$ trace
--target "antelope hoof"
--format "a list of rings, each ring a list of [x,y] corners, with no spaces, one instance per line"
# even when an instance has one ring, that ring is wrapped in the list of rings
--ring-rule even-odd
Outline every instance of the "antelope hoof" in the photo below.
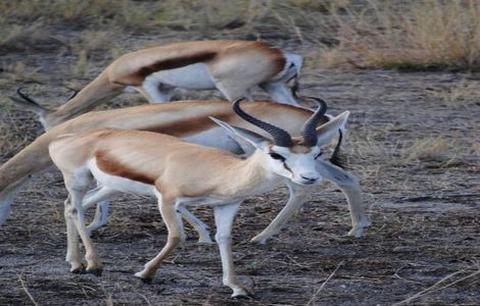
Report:
[[[72,266],[70,270],[71,273],[76,274],[81,274],[85,273],[85,266],[84,268],[83,264],[79,264],[74,267]]]
[[[348,233],[349,236],[353,236],[357,238],[359,238],[363,236],[364,229],[370,226],[371,224],[371,222],[366,218],[364,218],[364,219],[354,226],[353,227]]]
[[[264,237],[264,236],[260,234],[254,237],[250,240],[251,243],[255,243],[263,245],[267,243],[267,239],[268,241],[269,237]]]
[[[145,276],[142,272],[138,272],[134,274],[134,276],[140,279],[143,283],[150,284],[153,282],[153,277],[149,276]]]
[[[357,227],[353,227],[348,233],[348,236],[352,236],[356,238],[360,238],[364,235],[363,234],[365,227],[363,226],[355,226]]]
[[[102,276],[103,270],[102,268],[95,268],[93,269],[88,269],[87,268],[86,273],[92,274],[98,277]]]
[[[246,289],[242,288],[236,288],[231,290],[233,290],[233,292],[230,298],[239,299],[250,299],[252,298],[252,294],[249,293]]]

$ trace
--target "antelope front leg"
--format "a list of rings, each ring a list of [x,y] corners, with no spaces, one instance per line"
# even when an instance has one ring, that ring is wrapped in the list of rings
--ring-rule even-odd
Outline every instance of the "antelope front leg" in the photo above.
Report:
[[[219,248],[222,263],[223,277],[223,284],[229,287],[233,290],[232,297],[243,296],[248,295],[247,291],[241,286],[235,274],[232,255],[232,245],[231,232],[234,218],[239,207],[240,203],[234,203],[217,206],[215,206],[214,211],[215,220],[217,231],[215,238]]]
[[[362,203],[360,186],[357,178],[351,174],[338,167],[333,165],[328,162],[320,160],[317,160],[317,169],[324,178],[333,182],[339,187],[346,197],[348,202],[352,223],[352,228],[347,235],[358,237],[361,237],[365,228],[371,225],[369,218],[365,215],[364,208]]]
[[[168,235],[167,242],[159,254],[145,265],[142,271],[135,273],[135,276],[141,279],[145,282],[151,282],[153,279],[161,263],[184,238],[183,226],[180,214],[176,212],[174,200],[163,199],[159,196],[158,203],[163,220],[167,227],[168,231]]]
[[[287,183],[288,188],[290,193],[288,202],[285,206],[275,218],[262,232],[251,239],[251,242],[257,242],[255,243],[265,244],[269,238],[278,233],[286,222],[287,222],[294,213],[301,208],[304,202],[306,195],[304,188],[293,185],[294,184]]]

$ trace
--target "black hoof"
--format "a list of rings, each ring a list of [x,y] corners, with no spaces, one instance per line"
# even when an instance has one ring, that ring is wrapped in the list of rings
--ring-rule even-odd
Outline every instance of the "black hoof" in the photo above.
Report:
[[[141,283],[148,284],[152,284],[153,282],[153,278],[141,278],[139,279],[143,282]]]
[[[234,300],[251,300],[255,297],[253,295],[249,293],[248,295],[238,295],[231,298]]]
[[[92,269],[88,270],[87,268],[86,273],[92,274],[98,277],[100,277],[102,275],[103,271],[103,269]]]
[[[75,274],[84,274],[85,272],[85,265],[84,267],[83,265],[75,269],[69,271],[72,273]]]

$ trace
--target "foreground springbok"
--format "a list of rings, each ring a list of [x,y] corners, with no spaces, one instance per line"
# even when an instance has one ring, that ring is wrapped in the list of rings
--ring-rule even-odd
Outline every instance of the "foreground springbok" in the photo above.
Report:
[[[304,59],[300,55],[285,53],[265,42],[232,40],[216,40],[214,41],[194,41],[174,43],[167,45],[145,49],[125,54],[113,62],[95,79],[91,82],[66,103],[56,110],[50,110],[38,105],[26,104],[33,106],[46,130],[67,120],[93,109],[96,105],[121,93],[133,89],[140,92],[151,102],[165,102],[170,100],[176,87],[190,89],[217,89],[231,102],[239,98],[250,96],[250,90],[258,85],[267,92],[275,102],[297,105],[291,91],[286,84],[289,80],[298,76]],[[17,102],[24,102],[18,98]]]
[[[214,213],[217,230],[215,238],[219,247],[223,270],[223,284],[231,288],[235,297],[248,294],[235,276],[231,251],[231,229],[238,207],[246,198],[269,191],[281,185],[285,179],[299,186],[321,183],[322,177],[316,168],[316,160],[322,153],[317,145],[319,139],[336,133],[339,126],[344,126],[349,112],[343,113],[317,130],[317,125],[327,110],[323,101],[317,111],[306,121],[302,131],[302,137],[293,138],[283,129],[255,118],[242,110],[238,99],[232,106],[236,114],[270,135],[272,140],[248,130],[234,127],[223,121],[211,117],[219,125],[255,147],[255,151],[248,158],[244,159],[221,150],[184,142],[172,136],[142,131],[103,129],[87,133],[61,136],[50,144],[49,152],[54,164],[61,170],[69,196],[65,207],[68,241],[67,260],[75,273],[82,268],[77,232],[85,247],[86,271],[98,274],[102,272],[102,263],[86,230],[83,205],[100,201],[114,191],[156,196],[161,214],[168,231],[167,243],[158,255],[146,264],[143,270],[134,275],[144,280],[151,281],[161,263],[185,237],[180,210],[188,206],[207,205],[214,206]],[[84,199],[93,178],[102,186],[86,199]]]
[[[53,128],[39,137],[0,167],[0,226],[6,221],[15,195],[32,177],[51,166],[52,162],[48,154],[48,144],[60,135],[71,133],[79,133],[101,128],[117,128],[152,131],[167,134],[181,138],[187,141],[236,153],[247,152],[249,148],[232,139],[230,134],[212,122],[208,117],[213,116],[233,125],[262,133],[259,129],[239,118],[232,110],[230,103],[223,101],[181,101],[165,104],[145,105],[121,109],[93,112],[78,117]],[[331,163],[323,156],[317,160],[317,167],[323,177],[337,185],[347,197],[352,220],[352,228],[349,234],[357,237],[361,236],[369,222],[363,211],[360,188],[357,179],[351,174]],[[313,113],[308,109],[270,102],[251,102],[243,104],[243,108],[256,117],[275,125],[280,125],[290,134],[295,136],[300,135],[303,124]],[[251,240],[264,244],[273,235],[277,233],[293,213],[301,207],[310,192],[308,188],[287,182],[290,192],[290,197],[286,205],[268,227],[261,233]],[[107,201],[97,211],[94,222],[89,228],[89,232],[106,223],[107,211]],[[200,242],[209,242],[210,238],[205,225],[194,227],[200,233]],[[329,122],[329,115],[321,118],[320,125]],[[331,139],[326,139],[317,145],[327,144]],[[332,134],[331,138],[337,136]],[[187,211],[185,217],[189,216]]]

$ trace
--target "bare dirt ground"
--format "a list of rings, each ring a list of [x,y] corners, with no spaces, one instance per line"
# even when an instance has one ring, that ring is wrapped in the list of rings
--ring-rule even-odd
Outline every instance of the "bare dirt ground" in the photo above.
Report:
[[[109,225],[95,233],[94,240],[106,266],[102,277],[70,274],[65,260],[66,239],[63,217],[63,201],[66,195],[59,173],[53,169],[37,177],[16,199],[12,214],[0,232],[0,305],[208,305],[391,305],[422,293],[410,303],[425,305],[480,305],[480,222],[479,153],[480,103],[473,101],[480,93],[480,75],[442,72],[342,71],[312,69],[308,63],[301,81],[303,93],[321,95],[329,101],[330,113],[336,114],[344,110],[352,111],[345,149],[353,172],[361,178],[365,203],[373,224],[362,240],[345,237],[349,227],[349,217],[344,197],[333,185],[326,183],[312,190],[311,198],[282,232],[266,245],[250,244],[249,239],[263,229],[283,206],[287,198],[285,189],[251,199],[242,206],[234,228],[234,254],[238,275],[256,293],[251,300],[231,300],[229,289],[222,286],[220,258],[216,246],[197,245],[195,233],[188,231],[189,238],[184,248],[178,250],[160,269],[153,284],[142,284],[133,275],[162,248],[166,238],[166,230],[153,200],[130,196],[115,197]],[[4,162],[42,131],[32,115],[13,108],[4,97],[14,93],[15,85],[22,81],[34,96],[44,102],[61,103],[68,95],[61,87],[72,80],[70,69],[78,59],[49,50],[39,52],[26,51],[2,54],[1,88],[1,157]],[[152,40],[159,43],[190,37],[182,31],[165,36],[143,37],[123,41],[129,50]],[[77,81],[83,85],[104,67],[110,58],[97,54],[91,57],[88,75]],[[313,48],[290,39],[270,38],[274,44],[305,54]],[[125,94],[109,106],[144,103],[138,96]],[[185,98],[218,96],[218,93],[182,93],[178,96]],[[13,76],[9,64],[22,61],[26,68]],[[211,210],[205,209],[196,213],[213,226]],[[243,34],[234,34],[239,38],[249,38]]]

